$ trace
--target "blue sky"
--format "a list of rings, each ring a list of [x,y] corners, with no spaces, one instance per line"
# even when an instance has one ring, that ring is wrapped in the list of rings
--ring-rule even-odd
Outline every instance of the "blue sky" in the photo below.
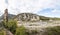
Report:
[[[35,13],[36,14],[45,16],[50,17],[60,17],[60,0],[0,0],[0,15],[2,15],[3,14],[5,9],[8,8],[9,13],[13,14],[17,14],[16,15],[20,13]]]

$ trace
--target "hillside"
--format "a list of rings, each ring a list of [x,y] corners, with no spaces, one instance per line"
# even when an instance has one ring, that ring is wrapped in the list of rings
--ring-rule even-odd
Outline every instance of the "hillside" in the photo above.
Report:
[[[18,14],[18,15],[14,17],[14,19],[24,21],[35,21],[46,20],[44,21],[48,20],[47,21],[51,18],[42,16],[36,14],[28,13],[22,13]]]
[[[55,26],[60,26],[60,22],[59,23],[54,23],[56,21],[50,23],[48,22],[48,23],[43,21],[49,21],[49,19],[52,19],[52,20],[60,20],[60,18],[50,18],[50,17],[40,16],[40,15],[32,14],[32,13],[21,13],[17,15],[8,14],[8,19],[13,19],[14,18],[15,20],[22,21],[21,24],[19,23],[17,24],[17,27],[18,25],[24,25],[24,27],[27,29],[28,32],[27,33],[29,33],[30,35],[33,35],[34,34],[34,35],[37,35],[38,34],[38,35],[43,35],[46,34],[47,35],[47,33],[50,34],[50,32],[49,31],[52,31],[53,29],[55,30],[54,28],[51,29],[51,30],[50,29],[46,29],[46,28],[55,27]],[[15,32],[17,31],[15,29],[17,29],[19,33],[20,32],[20,28],[18,27],[18,29],[15,27],[16,26],[15,23],[16,23],[16,21],[12,20],[11,21],[9,20],[10,22],[6,25],[9,26],[8,29],[5,26],[2,22],[0,22],[0,28],[2,27],[3,29],[0,30],[4,30],[7,35],[10,35],[10,34],[13,35],[17,33],[13,33],[14,31],[15,30]],[[1,18],[0,18],[2,20],[3,19],[3,15],[1,16]],[[59,32],[58,29],[60,29],[60,28],[57,29],[56,27],[56,30]],[[42,22],[39,22],[40,20],[42,20]],[[53,31],[55,35],[55,31]],[[26,22],[23,22],[23,21],[26,21]],[[28,21],[31,21],[31,22],[28,22]],[[38,21],[37,23],[36,21]],[[47,32],[47,33],[44,32]],[[25,23],[23,24],[23,23]],[[37,29],[35,30],[35,29]],[[11,30],[13,30],[11,31]],[[1,31],[0,31],[1,32]],[[12,32],[13,31],[13,32]],[[31,33],[30,32],[31,32]],[[36,32],[36,33],[35,33]],[[53,33],[52,34],[53,34]],[[58,34],[58,33],[57,34]]]
[[[60,18],[55,18],[47,17],[35,14],[29,13],[21,13],[17,15],[9,14],[8,15],[8,19],[13,19],[11,18],[23,21],[38,21],[42,20],[43,21],[47,21],[51,19],[54,20],[60,20]],[[1,17],[0,15],[0,20],[4,19],[3,18],[3,14]]]
[[[10,19],[15,18],[13,17],[17,15],[9,14],[8,15],[8,19]],[[3,20],[4,15],[3,14],[0,18],[0,20]]]

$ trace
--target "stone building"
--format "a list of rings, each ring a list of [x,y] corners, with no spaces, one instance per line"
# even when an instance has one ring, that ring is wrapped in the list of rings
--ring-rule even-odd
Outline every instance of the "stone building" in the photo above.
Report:
[[[5,9],[4,16],[4,21],[7,22],[8,22],[8,9]]]

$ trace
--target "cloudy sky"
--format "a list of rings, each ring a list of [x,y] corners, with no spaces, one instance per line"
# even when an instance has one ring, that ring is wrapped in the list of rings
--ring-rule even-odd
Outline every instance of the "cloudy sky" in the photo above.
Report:
[[[2,15],[3,14],[5,9],[8,8],[9,13],[14,14],[25,13],[23,12],[28,13],[35,13],[36,14],[45,16],[50,17],[60,17],[60,0],[0,0],[0,15]]]

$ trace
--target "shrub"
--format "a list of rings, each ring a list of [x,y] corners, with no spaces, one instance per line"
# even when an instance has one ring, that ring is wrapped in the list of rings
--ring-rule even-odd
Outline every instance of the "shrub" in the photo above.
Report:
[[[26,35],[26,30],[24,26],[22,26],[16,29],[16,34],[14,35]]]
[[[47,28],[46,29],[46,33],[45,31],[44,35],[60,35],[60,26],[55,26],[57,27]]]
[[[2,30],[0,30],[0,35],[6,35],[6,30],[5,32],[2,28]]]
[[[4,27],[11,31],[14,35],[15,32],[17,27],[17,21],[14,20],[10,20],[7,22],[4,21],[3,23]]]

